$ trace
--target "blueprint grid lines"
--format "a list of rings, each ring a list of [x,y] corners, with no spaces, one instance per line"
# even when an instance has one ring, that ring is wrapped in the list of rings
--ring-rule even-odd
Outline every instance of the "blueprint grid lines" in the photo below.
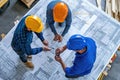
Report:
[[[71,27],[69,31],[64,37],[62,42],[61,43],[53,41],[54,34],[51,32],[50,28],[46,26],[46,10],[48,3],[53,0],[51,0],[43,1],[45,0],[41,0],[25,15],[32,14],[39,16],[42,20],[44,24],[45,28],[44,26],[43,35],[44,35],[46,40],[48,40],[49,44],[49,47],[53,49],[52,50],[48,52],[42,52],[36,55],[34,55],[32,61],[35,66],[35,68],[33,70],[26,68],[22,62],[20,60],[18,56],[12,49],[10,44],[11,44],[12,37],[17,24],[14,26],[6,36],[0,43],[0,80],[96,80],[102,72],[112,56],[115,52],[120,44],[120,24],[118,23],[110,17],[108,16],[103,12],[99,10],[88,2],[89,1],[83,0],[64,0],[70,7],[70,8],[72,12],[72,17],[73,19]],[[61,67],[61,65],[54,59],[55,53],[55,49],[64,45],[65,45],[71,35],[73,35],[74,34],[81,34],[92,38],[96,41],[97,47],[97,55],[96,60],[94,64],[94,66],[90,74],[74,79],[69,79],[65,77],[65,74]],[[71,66],[74,58],[74,51],[66,50],[61,55],[61,56],[67,65],[67,66]],[[39,47],[43,46],[42,42],[38,39],[36,35],[34,34],[33,42],[31,45],[31,47]],[[64,28],[62,28],[56,27],[58,28],[58,32],[61,33]],[[45,4],[44,5],[44,6],[41,5]],[[55,25],[57,25],[56,22]]]

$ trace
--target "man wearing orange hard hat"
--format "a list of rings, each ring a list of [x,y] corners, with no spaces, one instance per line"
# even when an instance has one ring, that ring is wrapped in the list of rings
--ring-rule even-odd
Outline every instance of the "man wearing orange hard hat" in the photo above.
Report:
[[[50,26],[51,29],[54,34],[55,35],[54,40],[57,41],[61,42],[62,41],[62,37],[67,33],[71,25],[72,20],[72,16],[71,11],[66,3],[62,1],[58,0],[59,1],[53,1],[48,4],[47,8],[46,17],[47,17],[46,22],[48,26]],[[63,34],[58,34],[54,25],[55,22],[57,22],[59,26],[62,26],[64,22],[65,23],[65,27],[63,32],[61,33]]]
[[[49,51],[50,49],[48,46],[47,48],[48,42],[44,39],[42,31],[43,29],[43,24],[41,20],[38,16],[33,15],[29,15],[24,17],[23,17],[19,23],[18,24],[14,32],[13,38],[11,44],[11,45],[13,49],[19,56],[21,60],[26,66],[30,68],[34,68],[34,66],[32,62],[28,60],[33,57],[30,55],[34,55],[37,54],[42,51]],[[32,42],[33,36],[33,32],[37,35],[38,39],[39,37],[40,39],[45,46],[43,47],[35,48],[31,48],[31,46],[30,46]]]

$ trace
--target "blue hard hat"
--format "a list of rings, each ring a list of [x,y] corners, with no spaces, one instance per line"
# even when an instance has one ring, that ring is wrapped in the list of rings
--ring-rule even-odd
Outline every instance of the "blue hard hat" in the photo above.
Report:
[[[85,38],[84,36],[83,38],[83,36],[79,34],[74,34],[76,35],[71,36],[67,43],[67,48],[70,50],[81,50],[87,46],[87,44]]]

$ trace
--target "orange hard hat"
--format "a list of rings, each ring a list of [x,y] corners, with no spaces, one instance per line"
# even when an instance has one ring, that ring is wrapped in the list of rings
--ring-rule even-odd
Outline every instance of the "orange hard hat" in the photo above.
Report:
[[[53,11],[53,13],[54,21],[59,22],[64,22],[65,19],[68,14],[68,7],[65,3],[61,2],[59,2],[54,6]]]

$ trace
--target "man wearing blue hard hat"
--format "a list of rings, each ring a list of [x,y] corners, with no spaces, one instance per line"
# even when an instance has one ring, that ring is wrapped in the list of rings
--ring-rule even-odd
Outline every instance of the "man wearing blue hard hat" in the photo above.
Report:
[[[56,50],[56,54],[55,58],[57,62],[58,61],[61,65],[65,73],[65,76],[69,78],[76,78],[80,76],[86,75],[86,74],[90,73],[96,58],[96,45],[94,40],[88,37],[85,37],[79,34],[74,34],[76,35],[71,36],[66,45],[60,48],[57,48]],[[76,52],[75,54],[75,58],[72,66],[71,67],[67,67],[64,63],[61,57],[60,56],[61,53],[65,50],[67,49],[72,50]]]

